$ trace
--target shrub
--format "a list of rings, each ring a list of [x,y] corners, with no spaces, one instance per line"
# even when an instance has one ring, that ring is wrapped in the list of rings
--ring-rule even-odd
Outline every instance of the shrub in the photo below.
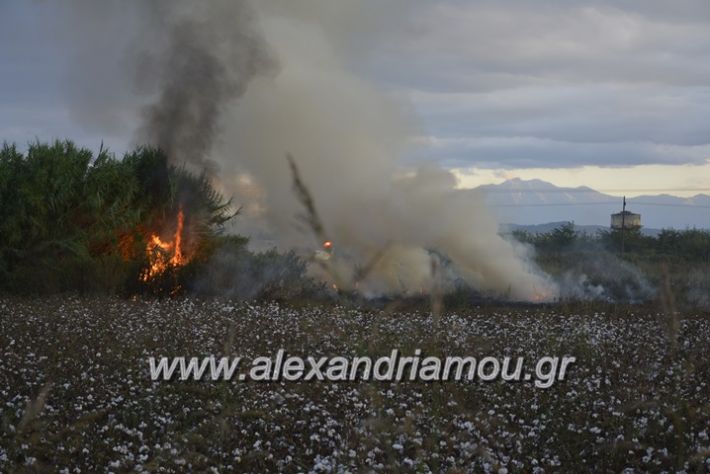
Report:
[[[182,168],[171,165],[163,152],[152,148],[139,148],[119,160],[103,148],[96,156],[88,149],[76,147],[71,141],[57,141],[52,144],[32,143],[24,155],[14,145],[4,144],[0,152],[0,291],[16,293],[48,293],[65,291],[94,292],[139,291],[138,275],[146,263],[145,243],[148,233],[172,222],[179,209],[184,209],[190,221],[190,235],[196,256],[210,247],[208,242],[220,234],[223,224],[234,215],[228,202],[217,193],[204,175],[193,175]]]

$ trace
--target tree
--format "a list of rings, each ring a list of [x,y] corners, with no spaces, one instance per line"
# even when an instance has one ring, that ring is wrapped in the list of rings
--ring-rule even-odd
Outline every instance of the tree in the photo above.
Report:
[[[4,144],[0,152],[0,289],[11,291],[48,291],[114,289],[134,277],[145,262],[145,239],[149,232],[173,222],[179,209],[184,209],[197,242],[201,244],[221,232],[223,224],[235,215],[228,201],[222,198],[204,175],[194,175],[179,167],[172,166],[163,152],[152,148],[139,148],[119,160],[103,148],[95,157],[90,150],[78,147],[69,141],[57,141],[51,144],[32,143],[24,155],[14,145]]]

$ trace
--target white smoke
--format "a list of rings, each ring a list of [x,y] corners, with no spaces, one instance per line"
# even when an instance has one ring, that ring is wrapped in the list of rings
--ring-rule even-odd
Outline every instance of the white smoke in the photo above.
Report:
[[[301,177],[310,190],[328,236],[334,241],[336,251],[349,257],[338,270],[346,274],[354,272],[354,267],[382,253],[364,287],[375,292],[419,291],[432,285],[430,250],[448,257],[458,274],[477,289],[519,300],[547,300],[557,296],[557,288],[529,262],[525,249],[498,236],[496,220],[485,207],[482,196],[473,197],[456,192],[456,179],[450,172],[432,164],[411,171],[399,166],[414,134],[413,118],[403,103],[396,101],[371,82],[349,71],[349,58],[342,55],[350,50],[337,43],[337,24],[354,15],[352,6],[339,10],[329,1],[328,14],[320,17],[315,7],[310,15],[285,8],[262,7],[261,27],[280,68],[276,74],[253,78],[245,94],[224,116],[225,137],[214,157],[229,177],[245,173],[265,191],[262,208],[278,242],[283,248],[302,247],[315,249],[319,244],[308,231],[294,224],[301,204],[295,199],[285,153],[291,153],[299,165]],[[237,179],[222,184],[228,189],[239,189]],[[349,41],[358,34],[351,26],[345,29]],[[309,2],[311,6],[325,6],[320,2]],[[372,32],[366,23],[363,34]]]
[[[428,290],[432,282],[431,252],[447,257],[458,274],[477,289],[518,300],[545,300],[557,297],[557,287],[531,264],[524,248],[498,237],[496,220],[484,206],[482,197],[455,191],[456,181],[451,173],[431,163],[416,170],[403,167],[402,157],[414,147],[412,137],[417,135],[415,115],[408,110],[406,98],[394,97],[356,71],[366,58],[368,50],[385,44],[388,29],[408,2],[356,2],[316,0],[294,2],[218,0],[208,2],[107,0],[104,7],[87,0],[75,0],[57,5],[73,23],[69,36],[83,50],[71,82],[74,89],[98,91],[91,70],[99,64],[133,85],[133,96],[105,90],[116,101],[112,106],[96,105],[101,93],[79,94],[72,98],[83,123],[102,123],[102,110],[135,107],[136,139],[164,147],[175,161],[209,169],[220,188],[249,211],[237,218],[242,228],[266,223],[257,235],[260,239],[268,235],[283,249],[301,249],[311,253],[321,244],[294,217],[303,210],[295,196],[286,154],[293,154],[303,180],[313,197],[327,236],[334,241],[338,272],[346,277],[356,274],[356,267],[379,257],[361,288],[372,293]],[[109,21],[125,22],[128,47],[124,58],[106,57],[104,30],[86,26]]]

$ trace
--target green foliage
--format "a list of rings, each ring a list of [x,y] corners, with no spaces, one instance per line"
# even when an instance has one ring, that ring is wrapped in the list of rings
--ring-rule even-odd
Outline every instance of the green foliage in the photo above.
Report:
[[[629,259],[640,258],[648,258],[652,257],[657,253],[658,247],[658,242],[656,238],[652,236],[644,235],[639,228],[630,228],[623,231],[619,229],[612,229],[599,231],[597,237],[604,249],[614,253],[620,253],[622,248],[622,240],[623,244],[624,253]]]
[[[563,282],[575,279],[575,283],[580,287],[580,279],[587,288],[604,288],[604,295],[618,301],[635,301],[647,299],[650,293],[664,288],[673,293],[674,301],[706,306],[710,292],[706,276],[710,267],[710,231],[695,229],[678,230],[668,229],[662,231],[656,236],[644,235],[639,228],[623,230],[613,229],[600,231],[595,235],[578,234],[571,223],[546,233],[534,234],[523,231],[513,231],[513,237],[519,241],[531,245],[535,250],[535,259],[543,270]],[[624,251],[622,255],[622,237]]]
[[[222,228],[223,224],[236,215],[231,209],[231,201],[227,201],[214,189],[206,174],[194,175],[183,168],[170,165],[167,157],[161,150],[143,147],[126,155],[122,161],[132,171],[138,188],[136,195],[141,201],[138,205],[148,212],[147,221],[153,221],[154,225],[173,219],[177,213],[178,209],[182,208],[192,221],[190,226],[202,237],[210,235]]]
[[[688,229],[684,230],[664,229],[656,236],[644,235],[640,228],[626,229],[623,233],[618,229],[601,230],[595,235],[580,234],[574,228],[574,223],[567,223],[548,232],[535,234],[522,230],[513,230],[512,235],[515,240],[532,245],[539,255],[547,257],[553,254],[568,252],[593,251],[605,251],[615,254],[620,254],[623,240],[624,246],[624,258],[630,260],[671,260],[692,263],[710,263],[710,231],[698,229]]]
[[[139,148],[118,159],[103,149],[95,156],[87,149],[77,147],[69,141],[58,141],[51,144],[33,143],[24,155],[13,145],[5,144],[0,152],[0,291],[15,293],[46,293],[68,291],[137,293],[141,291],[164,296],[186,291],[207,295],[232,296],[245,299],[260,298],[286,299],[318,289],[306,275],[306,262],[292,253],[282,254],[274,250],[256,254],[248,251],[245,237],[223,235],[223,225],[238,213],[214,188],[205,174],[197,175],[170,164],[168,158],[161,150],[145,147]],[[173,267],[148,282],[141,281],[140,276],[147,264],[146,244],[150,234],[169,235],[175,232],[177,216],[181,209],[185,215],[184,247],[191,257],[185,266]]]
[[[147,232],[173,224],[179,208],[184,208],[195,242],[202,242],[218,234],[225,222],[233,216],[230,204],[217,193],[205,175],[195,176],[184,169],[171,166],[163,152],[150,148],[139,148],[119,160],[103,149],[95,157],[90,150],[78,147],[68,141],[57,141],[51,144],[32,143],[24,155],[14,145],[4,144],[0,152],[0,290],[24,293],[67,291],[121,291],[130,282],[134,282],[145,263],[145,240]]]
[[[570,249],[574,245],[585,238],[577,232],[572,222],[568,222],[549,232],[534,234],[524,230],[516,230],[512,232],[513,237],[520,242],[531,244],[537,248],[552,252],[559,252]]]
[[[657,251],[659,255],[670,258],[679,258],[686,261],[696,261],[710,263],[710,232],[696,229],[687,229],[683,231],[678,231],[670,229],[665,229],[657,236]]]

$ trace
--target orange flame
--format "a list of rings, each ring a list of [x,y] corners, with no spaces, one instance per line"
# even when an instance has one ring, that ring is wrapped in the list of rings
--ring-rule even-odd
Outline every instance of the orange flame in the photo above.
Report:
[[[158,234],[152,233],[146,246],[146,254],[149,262],[148,266],[142,273],[140,277],[141,281],[147,282],[162,274],[169,269],[184,266],[189,260],[185,255],[183,250],[182,237],[184,225],[184,215],[181,207],[177,216],[177,223],[175,232],[173,242],[167,242],[162,240]]]
[[[554,293],[549,290],[537,290],[531,298],[531,302],[536,303],[540,303],[549,302],[554,299]]]

